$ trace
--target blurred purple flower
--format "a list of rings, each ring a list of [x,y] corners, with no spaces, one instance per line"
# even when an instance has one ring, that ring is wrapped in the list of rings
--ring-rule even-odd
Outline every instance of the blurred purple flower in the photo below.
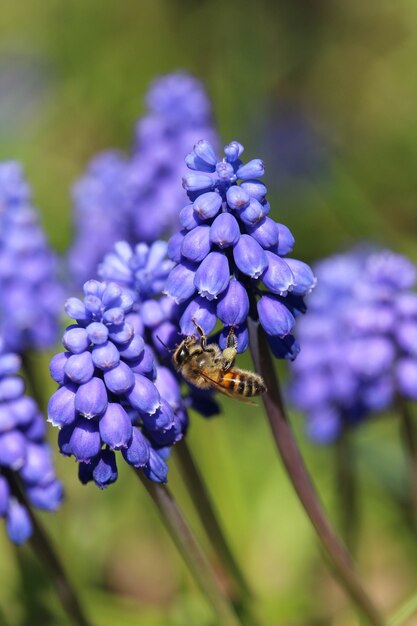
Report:
[[[0,163],[0,332],[4,339],[7,349],[20,353],[27,349],[45,349],[51,346],[57,338],[59,327],[59,316],[63,299],[63,290],[58,280],[57,261],[48,244],[45,234],[42,230],[37,212],[31,203],[31,192],[18,163],[12,161]]]
[[[334,441],[345,428],[360,422],[373,413],[388,409],[397,395],[413,400],[417,399],[417,294],[412,291],[417,281],[417,268],[405,257],[386,250],[380,251],[357,249],[351,252],[331,257],[316,265],[315,270],[319,282],[318,286],[308,299],[309,315],[300,321],[297,336],[302,346],[301,353],[292,367],[293,375],[291,393],[294,404],[307,414],[307,429],[312,439],[324,443]]]

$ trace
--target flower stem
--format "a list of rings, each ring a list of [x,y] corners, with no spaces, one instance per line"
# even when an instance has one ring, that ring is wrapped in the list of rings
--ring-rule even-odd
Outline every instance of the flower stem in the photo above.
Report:
[[[401,626],[407,623],[412,616],[417,613],[417,594],[415,594],[404,603],[400,607],[388,620],[388,626]]]
[[[56,588],[57,594],[65,611],[76,626],[90,626],[90,623],[85,616],[77,595],[49,538],[39,521],[35,515],[17,478],[12,471],[8,475],[8,480],[13,492],[16,497],[28,510],[32,525],[33,532],[28,542],[39,559],[44,565],[49,572],[52,581]]]
[[[383,626],[385,622],[377,609],[363,588],[354,570],[349,554],[335,533],[322,507],[294,437],[287,417],[269,348],[263,331],[257,322],[250,318],[248,320],[250,339],[250,345],[256,371],[264,378],[268,390],[263,396],[263,401],[275,442],[286,470],[300,501],[304,508],[316,532],[318,538],[328,558],[339,581],[363,615],[372,626]]]
[[[159,511],[163,522],[172,539],[204,595],[215,611],[219,625],[224,626],[238,626],[242,624],[220,586],[205,555],[199,546],[181,511],[167,487],[149,480],[144,476],[142,470],[133,468],[135,472],[148,492]]]
[[[252,593],[243,573],[230,548],[222,529],[206,486],[201,474],[195,462],[185,438],[175,448],[176,457],[184,480],[204,529],[214,552],[218,557],[221,563],[225,567],[233,585],[232,593],[237,610],[245,616],[248,602],[252,598]]]
[[[417,442],[416,429],[413,418],[408,405],[403,399],[398,399],[397,403],[401,420],[401,430],[403,445],[407,461],[409,477],[410,499],[414,521],[417,525]]]
[[[346,429],[342,433],[335,447],[335,476],[336,474],[335,488],[339,501],[340,523],[341,532],[350,554],[356,554],[358,534],[358,507],[357,478],[355,472],[353,453],[350,436],[352,434]]]

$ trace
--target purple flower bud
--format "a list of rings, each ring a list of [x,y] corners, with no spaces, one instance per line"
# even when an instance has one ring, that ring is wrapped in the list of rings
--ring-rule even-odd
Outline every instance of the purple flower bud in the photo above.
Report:
[[[21,361],[20,357],[16,354],[12,353],[7,353],[0,356],[0,377],[11,375],[17,373],[21,366]]]
[[[108,402],[107,395],[107,391],[105,385],[101,379],[94,376],[92,379],[78,388],[75,395],[75,408],[78,413],[87,419],[89,419],[103,414],[106,410]]]
[[[294,278],[291,270],[285,260],[281,258],[272,252],[266,251],[266,255],[268,260],[268,266],[262,277],[262,280],[267,289],[273,293],[278,295],[285,296],[289,290],[291,290],[294,284]]]
[[[180,386],[177,379],[171,371],[171,370],[163,366],[159,366],[157,369],[157,376],[154,383],[160,393],[166,400],[174,411],[180,407],[181,403],[181,393]]]
[[[25,387],[23,379],[19,376],[8,376],[0,380],[0,402],[7,402],[15,399],[20,397],[24,393]]]
[[[64,425],[73,423],[76,417],[75,406],[75,397],[76,387],[71,385],[67,385],[60,388],[53,394],[48,403],[48,421],[54,426],[62,427]]]
[[[107,450],[105,449],[100,451],[97,461],[93,465],[92,474],[92,478],[97,486],[102,489],[106,488],[117,480],[118,474],[115,453],[111,450]]]
[[[100,452],[101,446],[101,440],[98,428],[98,423],[93,420],[87,420],[83,418],[78,418],[75,424],[69,443],[70,448],[77,461],[84,462],[88,462]]]
[[[145,427],[148,431],[165,431],[170,430],[173,426],[175,422],[174,413],[172,409],[166,400],[162,397],[160,406],[153,415],[142,414],[142,420]]]
[[[218,178],[222,181],[227,182],[225,183],[235,182],[236,176],[233,168],[231,164],[225,161],[221,161],[216,164],[216,171]]]
[[[156,372],[153,352],[151,350],[148,346],[145,346],[144,350],[135,364],[131,366],[133,372],[143,375],[152,380],[155,378]]]
[[[198,214],[194,209],[193,204],[189,204],[183,208],[180,212],[179,217],[179,221],[182,227],[187,230],[191,230],[201,224],[201,220]]]
[[[162,310],[158,301],[154,300],[148,300],[142,303],[141,310],[141,315],[145,326],[153,328],[161,324],[164,319],[164,315]]]
[[[295,259],[287,258],[285,261],[290,268],[294,277],[294,284],[292,288],[292,293],[295,295],[300,295],[302,296],[310,293],[316,284],[317,280],[309,266],[303,262]]]
[[[61,454],[68,456],[72,456],[72,449],[70,443],[71,438],[75,425],[75,421],[73,424],[65,425],[59,430],[58,435],[58,444]]]
[[[236,173],[237,178],[244,180],[262,177],[265,172],[263,161],[260,159],[254,159],[240,166]]]
[[[0,457],[2,465],[11,469],[16,470],[20,469],[26,461],[27,445],[25,438],[21,432],[16,430],[11,431],[0,434]]]
[[[131,391],[126,395],[132,407],[142,412],[151,415],[158,409],[161,403],[159,392],[153,382],[141,374],[134,374],[135,383]]]
[[[222,296],[217,306],[217,315],[225,326],[236,326],[245,322],[249,312],[249,299],[246,290],[240,282],[233,278],[230,281],[227,290]]]
[[[147,477],[154,482],[165,483],[167,479],[168,466],[160,456],[150,447],[150,453],[149,460],[144,470]]]
[[[413,293],[400,293],[397,297],[395,302],[395,306],[398,313],[405,317],[413,316],[411,317],[417,316],[417,294]]]
[[[138,359],[141,355],[144,349],[145,344],[143,338],[139,334],[135,334],[131,340],[127,345],[122,348],[119,348],[119,353],[121,357],[125,360],[129,361]]]
[[[206,174],[189,174],[183,177],[182,182],[183,188],[188,192],[196,192],[211,189],[213,185],[213,181],[210,175]]]
[[[150,455],[150,445],[139,429],[134,426],[132,434],[132,438],[127,448],[122,450],[122,454],[125,460],[131,465],[138,468],[143,467],[148,463]]]
[[[210,219],[216,216],[220,209],[222,204],[222,199],[219,193],[215,192],[208,192],[202,194],[194,201],[193,206],[195,212],[201,220],[205,220]]]
[[[179,335],[177,326],[169,322],[165,322],[152,332],[152,341],[156,350],[162,355],[166,358],[167,350],[166,346],[171,350],[181,339],[180,335]]]
[[[49,511],[56,511],[62,502],[63,498],[63,488],[61,483],[57,480],[54,480],[46,485],[38,485],[28,486],[27,493],[30,503],[34,506],[41,509]]]
[[[167,252],[170,259],[176,263],[179,263],[181,259],[181,250],[182,242],[187,231],[184,229],[176,233],[169,239],[168,244]]]
[[[254,225],[247,228],[249,234],[265,249],[271,248],[277,245],[278,241],[279,231],[277,223],[271,219],[265,216],[261,221]]]
[[[203,260],[207,256],[210,251],[211,246],[210,239],[210,226],[202,225],[195,228],[187,233],[182,242],[181,251],[182,255],[192,261],[198,262]]]
[[[99,421],[99,429],[102,441],[115,451],[127,447],[132,437],[132,424],[130,419],[123,407],[116,403],[109,403],[106,411]]]
[[[19,545],[23,544],[32,534],[32,525],[29,514],[26,508],[16,500],[14,498],[10,500],[10,504],[6,520],[6,525],[7,533],[11,541],[16,544]]]
[[[244,274],[256,279],[260,277],[268,265],[268,260],[266,255],[260,244],[249,235],[241,235],[240,239],[234,247],[233,252],[234,259],[237,266]]]
[[[62,352],[57,354],[51,359],[49,367],[51,376],[58,384],[63,385],[65,378],[65,365],[70,354]]]
[[[234,332],[237,343],[237,347],[236,348],[238,353],[245,352],[249,344],[249,336],[246,324],[243,324],[234,328]],[[221,349],[225,349],[227,342],[227,337],[229,333],[229,328],[224,328],[221,333],[219,337],[219,345]]]
[[[413,400],[417,400],[417,360],[410,358],[403,358],[398,361],[396,371],[396,376],[400,392],[407,398]]]
[[[134,386],[134,376],[130,367],[121,360],[116,367],[104,373],[104,381],[106,386],[109,390],[117,395],[121,395],[127,393]]]
[[[277,250],[276,248],[276,253],[282,256],[287,254],[292,251],[295,241],[294,237],[288,228],[284,224],[277,224],[279,230],[278,243]]]
[[[295,322],[294,316],[290,312],[287,307],[274,296],[265,295],[260,298],[257,304],[258,313],[260,322],[267,334],[283,337],[289,334],[294,326]]]
[[[417,357],[417,321],[411,321],[406,320],[399,325],[396,329],[396,337],[398,342],[402,349],[409,353],[411,355]]]
[[[9,504],[10,492],[9,485],[6,479],[0,474],[0,517],[4,517],[8,509]]]
[[[99,322],[93,322],[87,326],[86,331],[88,334],[89,339],[93,344],[98,345],[104,344],[107,341],[109,332],[107,327],[103,323]]]
[[[119,326],[115,326],[111,327],[111,332],[109,332],[109,338],[116,343],[121,344],[125,344],[129,342],[132,338],[135,332],[133,326],[129,323],[125,322]]]
[[[206,258],[202,262],[195,273],[194,283],[200,295],[210,300],[214,299],[227,288],[230,277],[230,273],[228,261],[226,256],[219,252],[210,252]]]
[[[65,348],[74,354],[78,354],[82,353],[88,349],[90,342],[87,332],[84,328],[70,326],[65,332],[63,336],[62,342]]]
[[[75,319],[79,322],[85,322],[90,319],[89,315],[83,302],[79,298],[71,297],[65,303],[64,308],[67,315],[71,318]]]
[[[190,336],[197,333],[196,328],[193,322],[193,319],[202,327],[205,334],[208,335],[214,328],[216,324],[216,319],[215,306],[214,302],[200,296],[198,296],[190,302],[180,319],[180,324],[181,334],[185,336]]]
[[[69,356],[64,367],[64,372],[69,379],[75,383],[84,383],[91,379],[94,373],[94,366],[91,353],[87,351],[81,354],[77,354]]]
[[[236,244],[240,237],[240,231],[238,223],[234,217],[229,213],[222,213],[216,217],[210,228],[210,241],[214,244],[218,245],[221,249]]]
[[[51,482],[55,477],[54,468],[50,448],[45,444],[39,444],[27,443],[26,448],[26,460],[20,472],[21,476],[26,483],[39,484],[45,485]]]
[[[242,210],[246,208],[249,204],[251,199],[248,193],[241,186],[233,185],[227,190],[226,195],[227,203],[231,209],[238,210]]]
[[[92,351],[92,359],[95,366],[100,369],[105,371],[113,368],[119,363],[120,359],[120,355],[118,350],[114,344],[110,341],[107,342],[94,347]]]
[[[208,141],[204,140],[200,140],[195,144],[194,149],[195,154],[199,157],[200,160],[209,165],[213,167],[211,171],[214,171],[214,168],[217,162],[217,158],[215,153],[211,145]]]
[[[334,442],[339,436],[341,431],[342,425],[338,412],[334,408],[328,407],[321,407],[309,416],[307,426],[308,436],[314,441],[321,444],[328,444]]]
[[[106,324],[111,325],[119,326],[119,325],[123,324],[125,317],[124,310],[120,307],[116,307],[105,310],[103,314],[103,320]]]
[[[246,180],[241,183],[240,187],[250,196],[261,202],[263,201],[266,195],[267,191],[266,187],[261,181],[257,180]]]
[[[255,199],[250,197],[250,200],[248,206],[238,212],[238,216],[242,221],[245,225],[252,226],[259,222],[266,216],[269,211],[268,209],[268,205],[262,204]]]
[[[188,262],[184,262],[177,265],[170,273],[168,277],[166,287],[164,293],[172,297],[177,304],[185,301],[192,296],[195,292],[194,278],[195,274],[195,265]]]
[[[89,319],[94,316],[100,317],[101,307],[102,303],[100,298],[95,295],[87,295],[84,299],[84,305],[87,311]]]
[[[224,147],[224,151],[228,162],[233,163],[240,157],[244,150],[244,147],[238,141],[233,141]]]

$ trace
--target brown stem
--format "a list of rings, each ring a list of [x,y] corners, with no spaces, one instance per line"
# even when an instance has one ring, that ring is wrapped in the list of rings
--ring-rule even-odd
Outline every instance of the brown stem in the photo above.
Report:
[[[241,626],[242,624],[220,586],[205,555],[202,551],[171,493],[166,486],[148,480],[140,469],[133,468],[136,474],[146,489],[160,513],[162,521],[204,595],[213,608],[217,616],[218,624],[222,626]]]
[[[351,433],[345,428],[336,444],[335,449],[335,462],[336,468],[335,475],[336,479],[335,484],[335,488],[339,503],[340,519],[340,529],[345,542],[350,554],[355,555],[357,550],[358,528],[358,506],[357,479],[355,471],[353,453],[351,442]]]
[[[318,538],[328,557],[341,584],[361,612],[372,626],[384,626],[385,622],[376,607],[363,588],[354,570],[349,554],[333,530],[322,507],[294,437],[287,417],[269,348],[265,335],[258,323],[250,318],[248,320],[250,339],[250,346],[256,371],[264,378],[268,390],[263,396],[263,401],[275,442],[286,470],[300,501],[304,508],[316,532]]]

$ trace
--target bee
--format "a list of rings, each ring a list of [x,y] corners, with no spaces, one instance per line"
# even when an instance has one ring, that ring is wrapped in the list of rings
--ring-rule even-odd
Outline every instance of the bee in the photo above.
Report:
[[[225,349],[221,350],[217,344],[207,344],[207,339],[202,328],[192,319],[199,335],[199,340],[192,336],[188,336],[178,345],[173,354],[172,360],[175,367],[189,383],[201,389],[214,389],[228,396],[242,400],[263,394],[267,390],[261,375],[234,367],[237,351],[237,341],[232,327],[228,335]]]

